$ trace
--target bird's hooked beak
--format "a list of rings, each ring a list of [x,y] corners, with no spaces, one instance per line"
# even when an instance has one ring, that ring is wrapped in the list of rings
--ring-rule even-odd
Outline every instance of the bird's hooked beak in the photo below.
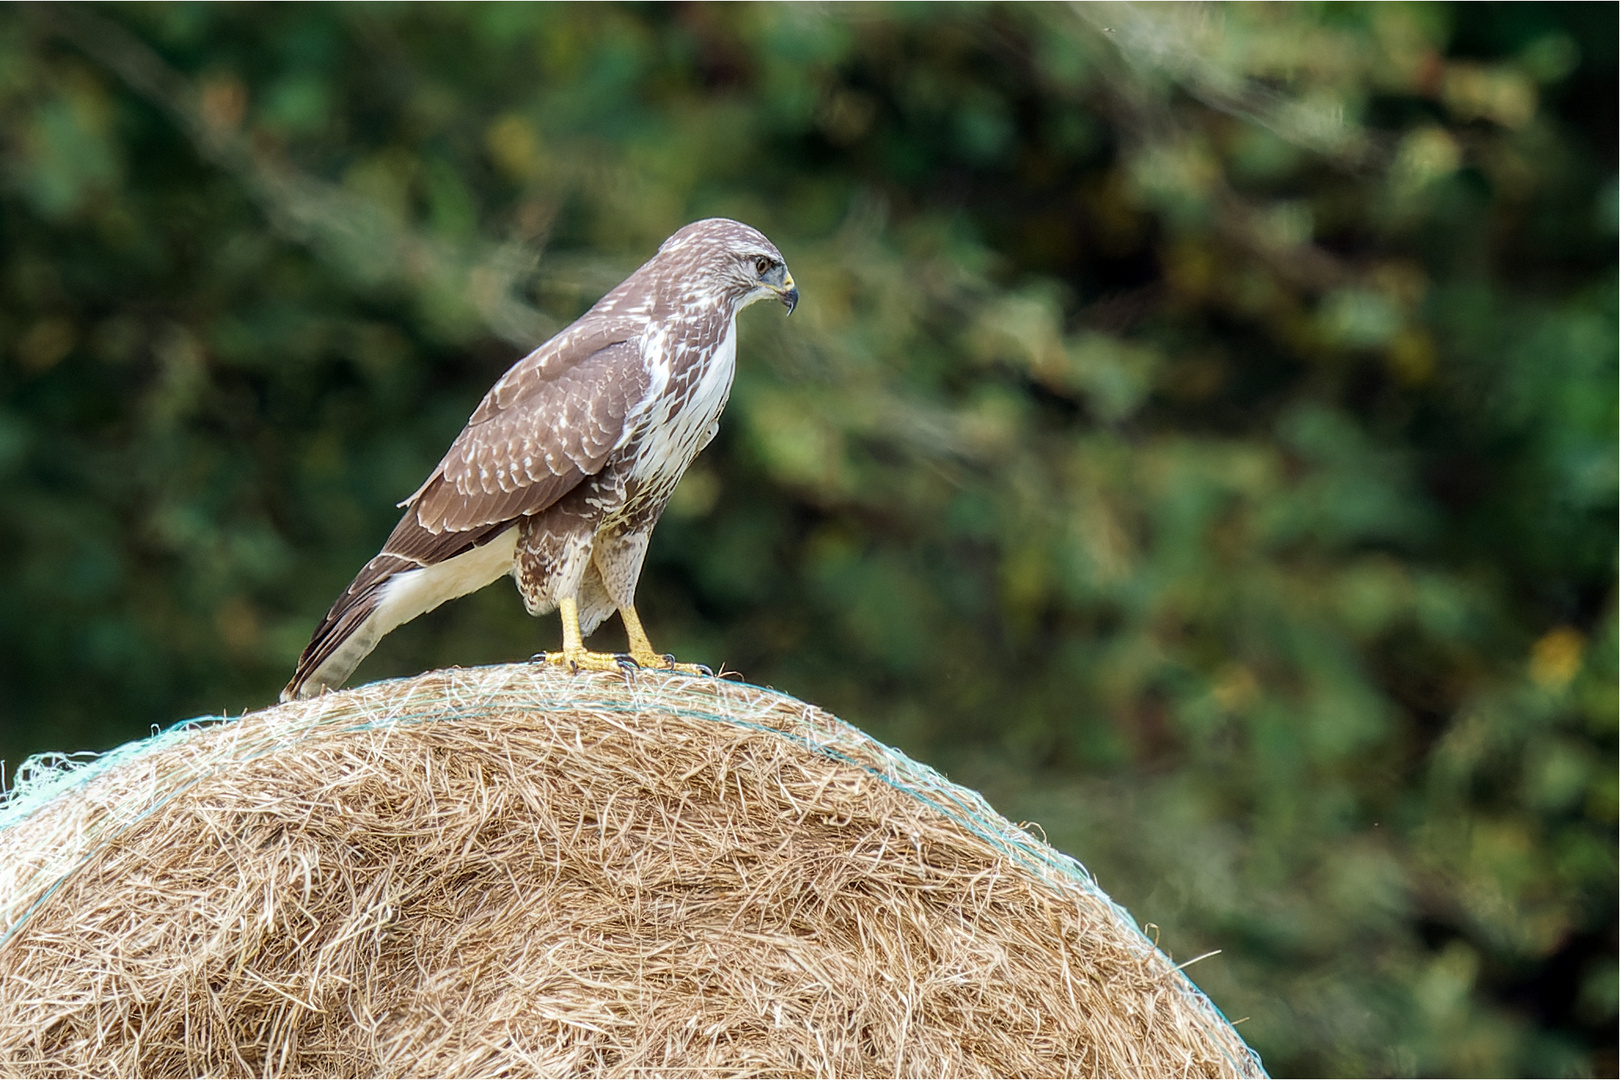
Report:
[[[787,270],[785,265],[778,263],[760,279],[766,287],[777,295],[787,309],[790,316],[798,304],[799,294],[791,274]]]

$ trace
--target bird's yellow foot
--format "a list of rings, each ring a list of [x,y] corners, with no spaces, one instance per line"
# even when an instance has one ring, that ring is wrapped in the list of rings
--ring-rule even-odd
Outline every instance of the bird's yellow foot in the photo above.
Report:
[[[633,652],[624,658],[641,668],[675,671],[679,673],[713,677],[713,671],[705,665],[677,662],[672,654],[659,654],[648,651],[644,653]]]
[[[713,676],[713,671],[703,665],[680,663],[671,655],[657,653],[651,646],[632,605],[626,605],[621,611],[630,645],[629,654],[592,653],[583,647],[576,600],[572,597],[562,597],[558,604],[563,630],[563,647],[561,651],[535,654],[532,661],[563,665],[576,672],[584,670],[623,673],[628,681],[632,672],[640,668],[671,671],[692,675]]]
[[[704,665],[690,664],[677,662],[673,655],[657,653],[652,647],[633,605],[626,605],[619,610],[625,627],[630,647],[629,659],[642,668],[669,670],[690,675],[713,676],[713,671]]]
[[[592,652],[583,649],[573,650],[566,649],[562,651],[536,654],[533,660],[544,663],[561,665],[573,671],[604,671],[622,673],[633,671],[638,665],[629,655]]]

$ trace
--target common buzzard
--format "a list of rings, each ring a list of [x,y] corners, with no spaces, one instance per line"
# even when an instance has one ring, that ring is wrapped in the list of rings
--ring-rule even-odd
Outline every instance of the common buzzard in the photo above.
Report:
[[[580,668],[616,671],[624,659],[586,651],[582,640],[616,609],[622,614],[633,664],[656,668],[673,662],[653,650],[632,603],[651,533],[687,466],[716,433],[735,371],[735,320],[740,309],[761,298],[778,297],[792,313],[799,295],[778,249],[757,230],[726,218],[688,224],[668,239],[651,259],[571,325],[514,365],[495,383],[427,481],[402,504],[406,512],[376,557],[366,564],[320,623],[281,696],[284,702],[340,686],[385,633],[413,618],[510,573],[531,615],[561,609],[563,648],[546,659]]]

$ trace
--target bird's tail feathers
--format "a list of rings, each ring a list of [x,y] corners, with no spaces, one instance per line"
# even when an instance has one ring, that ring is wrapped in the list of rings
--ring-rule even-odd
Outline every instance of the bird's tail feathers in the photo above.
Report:
[[[298,661],[293,677],[281,695],[282,702],[309,697],[340,686],[387,632],[452,598],[480,588],[510,570],[516,531],[512,522],[493,522],[464,531],[433,532],[421,526],[414,506],[401,519],[379,554],[367,563],[327,613]]]
[[[280,695],[283,702],[312,697],[341,685],[391,627],[382,627],[376,617],[380,590],[398,573],[420,568],[421,563],[384,552],[368,562],[322,620],[299,659],[293,677]]]

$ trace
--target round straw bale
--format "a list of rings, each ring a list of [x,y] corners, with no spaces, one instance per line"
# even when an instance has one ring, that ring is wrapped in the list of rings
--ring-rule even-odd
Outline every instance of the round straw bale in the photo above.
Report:
[[[33,766],[0,815],[0,1073],[7,1075],[560,1076],[564,1075],[1263,1076],[1259,1062],[1214,1007],[1075,863],[995,814],[980,798],[819,710],[772,690],[657,673],[569,675],[543,665],[432,672],[221,720],[194,721],[76,768]]]

